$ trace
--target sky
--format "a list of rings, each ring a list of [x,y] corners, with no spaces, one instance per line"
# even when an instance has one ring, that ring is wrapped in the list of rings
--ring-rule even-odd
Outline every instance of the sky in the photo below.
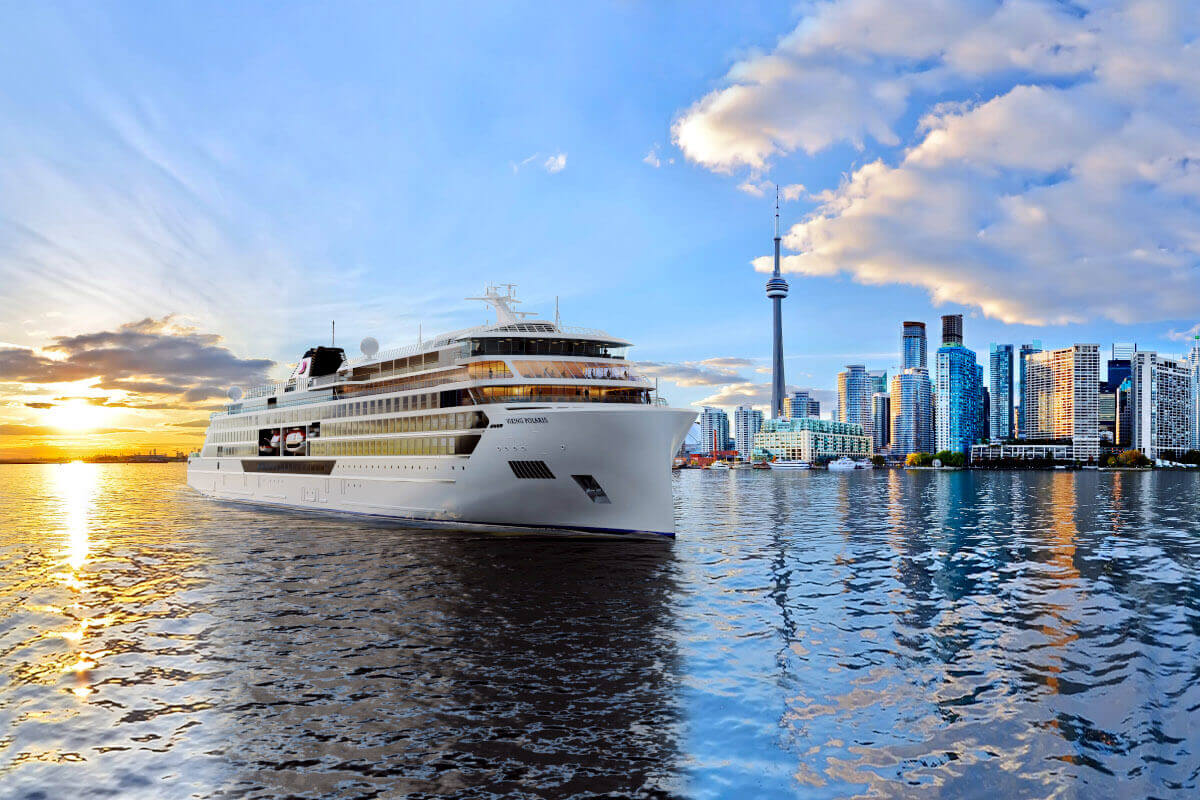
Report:
[[[895,369],[903,319],[925,320],[935,339],[941,313],[964,313],[966,343],[985,359],[989,343],[1040,340],[1048,347],[1130,340],[1160,352],[1187,353],[1200,318],[1200,49],[1200,5],[1166,1],[827,0],[795,3],[134,3],[0,3],[0,386],[0,458],[195,448],[228,389],[283,377],[308,346],[328,342],[331,319],[349,351],[366,335],[390,346],[488,319],[476,296],[488,281],[515,283],[524,308],[552,318],[556,296],[565,323],[604,329],[636,343],[630,354],[674,406],[769,402],[770,308],[764,290],[772,249],[774,186],[781,186],[784,268],[792,290],[783,307],[787,383],[814,390],[828,411],[837,372],[848,363]]]

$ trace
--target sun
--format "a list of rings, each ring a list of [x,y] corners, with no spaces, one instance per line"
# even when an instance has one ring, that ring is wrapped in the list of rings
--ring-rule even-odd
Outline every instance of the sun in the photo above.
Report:
[[[52,426],[61,430],[69,431],[84,432],[100,427],[106,415],[105,409],[93,405],[83,400],[75,399],[54,407],[49,412],[49,421]]]

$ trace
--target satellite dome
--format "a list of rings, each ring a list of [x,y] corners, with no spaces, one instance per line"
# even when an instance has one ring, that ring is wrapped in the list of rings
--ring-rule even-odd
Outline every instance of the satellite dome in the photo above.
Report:
[[[235,402],[241,399],[243,394],[242,389],[237,386],[233,386],[228,390],[227,394],[230,400]]]
[[[379,351],[379,342],[373,337],[367,337],[362,340],[360,346],[361,352],[368,357],[372,357]]]

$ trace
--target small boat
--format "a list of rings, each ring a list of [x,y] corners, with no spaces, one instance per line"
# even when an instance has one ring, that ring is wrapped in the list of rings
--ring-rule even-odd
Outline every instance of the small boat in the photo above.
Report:
[[[767,470],[771,469],[771,465],[765,461],[755,462],[752,464],[752,468],[758,470]]]
[[[777,459],[770,464],[770,469],[789,470],[807,470],[811,468],[811,464],[807,461],[790,459]]]
[[[726,461],[719,459],[710,464],[707,469],[714,470],[730,470],[730,465]]]
[[[736,461],[730,465],[731,469],[738,470],[752,469],[752,463],[745,461]]]
[[[846,456],[843,456],[827,464],[830,471],[847,471],[871,469],[873,465],[868,462],[862,462],[856,461]]]

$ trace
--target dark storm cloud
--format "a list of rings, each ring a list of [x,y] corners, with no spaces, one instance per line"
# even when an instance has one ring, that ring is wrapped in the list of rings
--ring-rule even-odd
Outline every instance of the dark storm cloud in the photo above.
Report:
[[[97,379],[97,387],[140,394],[171,395],[192,403],[222,396],[228,386],[264,383],[274,362],[264,359],[241,359],[222,344],[221,337],[177,325],[170,316],[160,319],[148,318],[123,325],[116,330],[58,337],[45,349],[62,357],[49,358],[23,348],[0,349],[0,379],[24,383],[45,383]]]

